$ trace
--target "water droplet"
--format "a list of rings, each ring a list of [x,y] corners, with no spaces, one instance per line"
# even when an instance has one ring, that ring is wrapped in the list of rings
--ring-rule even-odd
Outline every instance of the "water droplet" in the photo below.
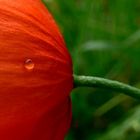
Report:
[[[28,59],[26,60],[24,65],[26,69],[30,71],[34,69],[34,64],[32,60],[30,59]]]

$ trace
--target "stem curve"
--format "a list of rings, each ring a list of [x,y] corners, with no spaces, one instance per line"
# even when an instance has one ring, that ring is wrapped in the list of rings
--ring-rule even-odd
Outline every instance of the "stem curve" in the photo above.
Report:
[[[82,87],[91,87],[100,88],[112,90],[119,92],[121,92],[134,98],[139,99],[140,99],[140,89],[131,86],[114,80],[111,80],[97,77],[89,76],[81,76],[75,75],[73,76],[74,78],[74,82],[75,88]]]

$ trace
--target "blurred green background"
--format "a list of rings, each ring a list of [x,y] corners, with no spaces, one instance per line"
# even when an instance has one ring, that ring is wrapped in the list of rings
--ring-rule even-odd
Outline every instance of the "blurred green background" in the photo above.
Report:
[[[74,68],[74,73],[81,75],[90,75],[113,79],[124,82],[137,87],[140,88],[140,0],[43,0],[55,18],[64,36],[68,48],[72,56]],[[73,110],[73,119],[71,129],[66,139],[64,140],[140,140],[140,101],[137,100],[122,94],[106,90],[87,88],[75,89],[72,94]]]

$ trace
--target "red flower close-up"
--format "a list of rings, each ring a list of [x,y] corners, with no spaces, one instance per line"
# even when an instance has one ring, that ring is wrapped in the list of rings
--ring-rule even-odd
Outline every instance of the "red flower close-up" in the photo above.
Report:
[[[71,112],[71,103],[69,95],[73,87],[72,65],[72,61],[62,36],[52,17],[40,0],[0,0],[0,139],[3,140],[63,140],[70,126],[72,113]]]

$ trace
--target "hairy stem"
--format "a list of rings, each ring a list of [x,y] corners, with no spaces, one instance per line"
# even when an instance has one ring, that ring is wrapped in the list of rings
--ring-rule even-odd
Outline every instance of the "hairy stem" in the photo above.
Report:
[[[102,78],[89,76],[82,76],[74,75],[74,82],[75,88],[80,87],[93,87],[107,89],[115,91],[124,93],[124,94],[128,95],[137,99],[140,99],[140,89],[138,89],[129,85],[116,81],[112,80],[110,80]]]

